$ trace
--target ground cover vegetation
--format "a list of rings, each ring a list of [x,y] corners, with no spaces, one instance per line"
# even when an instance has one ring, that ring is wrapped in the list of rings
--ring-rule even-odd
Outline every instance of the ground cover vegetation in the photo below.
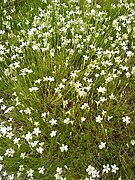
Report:
[[[0,106],[0,179],[3,180],[68,180],[91,180],[95,179],[110,180],[135,180],[135,56],[134,52],[135,48],[135,4],[134,0],[31,0],[18,0],[14,1],[8,0],[1,0],[0,3]]]

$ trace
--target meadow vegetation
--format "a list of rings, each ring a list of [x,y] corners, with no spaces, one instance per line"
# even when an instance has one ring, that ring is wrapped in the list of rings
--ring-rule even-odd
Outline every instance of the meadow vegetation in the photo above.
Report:
[[[5,180],[114,180],[135,180],[135,52],[135,0],[28,0],[1,0],[0,3],[0,106],[0,179]]]

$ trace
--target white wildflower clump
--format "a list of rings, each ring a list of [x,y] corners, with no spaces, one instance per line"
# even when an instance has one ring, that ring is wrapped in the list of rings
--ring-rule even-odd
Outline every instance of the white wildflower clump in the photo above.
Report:
[[[86,171],[90,177],[91,178],[96,179],[94,178],[99,178],[100,177],[99,173],[101,172],[99,171],[94,167],[90,165],[89,165],[87,169],[86,170]]]
[[[25,69],[21,69],[20,72],[21,72],[20,75],[23,76],[27,76],[25,75],[33,73],[33,70],[31,69],[23,68]]]
[[[66,180],[66,177],[63,177],[62,172],[63,174],[63,169],[59,167],[57,167],[56,172],[55,176],[54,174],[56,180]]]
[[[116,164],[111,165],[107,164],[108,165],[103,165],[103,173],[104,173],[108,174],[111,170],[112,173],[116,173],[119,169],[116,165]]]
[[[3,180],[27,179],[32,180],[37,179],[54,179],[58,180],[75,179],[84,179],[88,180],[101,179],[134,179],[134,172],[132,160],[135,143],[134,129],[135,125],[134,119],[135,65],[135,3],[128,0],[117,0],[119,1],[107,0],[98,1],[90,0],[67,0],[62,1],[58,0],[38,0],[32,1],[29,7],[27,3],[21,3],[16,0],[0,0],[1,23],[0,30],[0,135],[0,179]],[[127,155],[120,159],[122,151]]]
[[[55,81],[54,77],[48,76],[44,77],[43,76],[43,81],[55,82],[53,81]]]

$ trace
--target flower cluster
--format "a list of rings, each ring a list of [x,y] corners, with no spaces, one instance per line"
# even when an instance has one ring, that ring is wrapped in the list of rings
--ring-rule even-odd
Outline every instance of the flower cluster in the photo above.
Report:
[[[134,179],[134,169],[133,165],[135,141],[134,101],[135,87],[135,56],[134,52],[135,48],[135,10],[134,12],[135,4],[127,0],[120,0],[116,3],[112,0],[108,1],[96,2],[93,0],[86,0],[82,1],[76,0],[63,1],[57,0],[41,0],[31,1],[30,4],[8,0],[2,0],[0,3],[1,24],[0,31],[1,40],[0,47],[0,179],[14,180],[15,179],[54,179],[59,180],[78,179]]]

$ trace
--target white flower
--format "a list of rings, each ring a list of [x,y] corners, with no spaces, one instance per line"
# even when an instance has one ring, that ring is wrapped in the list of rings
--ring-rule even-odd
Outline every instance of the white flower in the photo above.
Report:
[[[35,141],[33,142],[29,142],[29,144],[33,147],[35,147],[38,143],[40,141]]]
[[[133,67],[132,68],[131,72],[134,76],[135,74],[135,66]]]
[[[100,97],[100,102],[104,102],[108,100],[104,97]]]
[[[0,132],[4,135],[2,136],[6,135],[7,131],[7,128],[5,127],[0,127]]]
[[[90,180],[87,176],[84,180]]]
[[[36,91],[40,88],[36,87],[33,87],[29,88],[29,90],[30,92],[35,91]]]
[[[61,144],[63,145],[60,147],[61,152],[67,151],[68,149],[68,145]]]
[[[128,78],[132,75],[128,72],[125,74],[127,78]]]
[[[3,159],[3,156],[0,156],[0,161],[4,160]]]
[[[114,116],[108,116],[108,121],[110,121],[113,117]]]
[[[105,148],[106,142],[101,142],[100,146],[99,144],[99,149],[101,149]]]
[[[106,113],[106,111],[104,109],[102,112],[103,117]]]
[[[14,149],[10,148],[8,149],[7,149],[4,155],[9,157],[13,157],[14,152],[15,153]]]
[[[92,178],[100,177],[99,176],[99,171],[98,171],[95,169],[92,174]]]
[[[118,179],[118,180],[122,180],[121,175]]]
[[[69,75],[73,78],[75,78],[77,74],[75,72],[71,72],[71,75]]]
[[[89,3],[91,3],[93,1],[91,0],[85,0]]]
[[[1,110],[5,110],[6,109],[6,105],[2,105],[1,108]]]
[[[27,177],[33,177],[33,173],[34,171],[35,170],[31,169],[27,171]]]
[[[5,114],[6,114],[13,110],[15,108],[12,106],[8,108],[4,113]]]
[[[25,159],[26,155],[26,153],[21,153],[20,158]]]
[[[90,109],[89,105],[87,104],[89,103],[85,103],[79,108],[84,109]]]
[[[22,73],[19,75],[25,76],[27,72],[28,73],[31,73],[34,72],[30,69],[25,68],[20,70]]]
[[[8,176],[8,180],[14,180],[14,174],[12,174]]]
[[[99,74],[95,74],[95,77],[99,77]]]
[[[65,178],[61,177],[60,180],[66,180],[66,176]]]
[[[59,85],[59,89],[61,89],[65,87],[65,85],[61,83]]]
[[[134,146],[135,144],[135,140],[134,139],[129,142]]]
[[[0,164],[0,172],[2,170],[3,166],[4,165]]]
[[[57,124],[57,120],[54,120],[53,118],[49,121],[51,124],[52,125],[56,125]]]
[[[4,178],[6,175],[7,177],[7,172],[5,170],[3,173]]]
[[[93,166],[89,165],[87,169],[86,168],[86,172],[88,172],[88,175],[91,175],[95,169]]]
[[[17,175],[17,179],[18,178],[20,177],[22,173],[18,171],[16,175]]]
[[[88,94],[83,90],[77,89],[78,93],[80,97],[86,96]]]
[[[68,169],[67,165],[64,165],[64,168],[67,169]]]
[[[58,131],[52,131],[50,134],[51,137],[55,137],[57,132]]]
[[[8,122],[12,122],[13,118],[9,118],[8,121]]]
[[[41,117],[46,117],[47,113],[45,112],[41,114]]]
[[[51,49],[50,52],[50,56],[53,57],[54,57],[55,49]]]
[[[97,118],[96,116],[96,122],[101,123],[101,122],[103,119],[99,114]]]
[[[63,108],[65,108],[68,104],[68,100],[63,100]]]
[[[116,173],[117,169],[118,170],[120,169],[115,165],[117,164],[113,164],[112,166],[111,164],[112,172],[115,173]]]
[[[45,169],[43,165],[42,167],[38,168],[38,170],[40,174],[44,174]]]
[[[37,148],[36,147],[36,151],[41,154],[43,153],[44,149],[41,147]]]
[[[50,77],[47,76],[45,77],[43,77],[43,81],[47,81],[54,82],[55,78],[54,80],[54,77],[48,76]]]
[[[67,124],[71,123],[70,122],[70,120],[71,119],[68,118],[64,119],[64,123]]]
[[[86,172],[87,172],[90,177],[91,175],[90,179],[93,178],[99,177],[99,171],[98,171],[92,166],[90,164],[86,170]]]
[[[17,136],[14,140],[14,144],[19,144],[20,138],[17,138]]]
[[[126,125],[130,123],[130,117],[126,116],[127,117],[122,117],[123,122],[126,122]]]
[[[30,115],[31,113],[31,109],[30,108],[26,108],[24,111],[25,113]]]
[[[56,171],[58,174],[62,174],[62,168],[57,167]]]
[[[39,144],[42,148],[43,147],[45,143],[40,141]]]
[[[39,122],[35,121],[34,124],[35,126],[39,126]]]
[[[108,97],[112,100],[115,100],[117,98],[112,94]]]
[[[48,81],[53,82],[54,82],[54,77],[49,76],[48,79]]]
[[[101,75],[105,75],[106,74],[104,70],[102,70],[100,74]]]
[[[15,135],[11,132],[7,132],[6,137],[10,139],[13,139],[11,138]]]
[[[85,117],[81,117],[81,121],[83,122],[87,119]]]
[[[56,180],[61,180],[61,175],[57,173],[54,175]]]
[[[84,60],[87,61],[89,58],[87,55],[83,55]],[[92,0],[87,0],[87,2],[91,3]]]
[[[37,50],[39,48],[39,44],[34,44],[32,47],[33,50]]]
[[[108,163],[107,165],[103,165],[103,173],[108,173],[111,169]]]
[[[97,105],[97,107],[100,103],[100,101],[95,101]]]
[[[26,141],[32,140],[32,133],[28,132],[25,137]]]
[[[19,166],[19,171],[23,171],[24,170],[24,166],[22,165]]]
[[[34,128],[33,133],[34,134],[37,136],[42,132],[40,131],[39,127],[36,128]]]
[[[127,57],[133,56],[135,54],[131,51],[127,51],[126,53]]]
[[[40,82],[43,80],[40,79],[38,79],[34,82],[40,84]]]
[[[100,92],[104,94],[106,92],[106,88],[104,87],[99,86],[101,87],[97,88],[97,90],[100,94]]]

